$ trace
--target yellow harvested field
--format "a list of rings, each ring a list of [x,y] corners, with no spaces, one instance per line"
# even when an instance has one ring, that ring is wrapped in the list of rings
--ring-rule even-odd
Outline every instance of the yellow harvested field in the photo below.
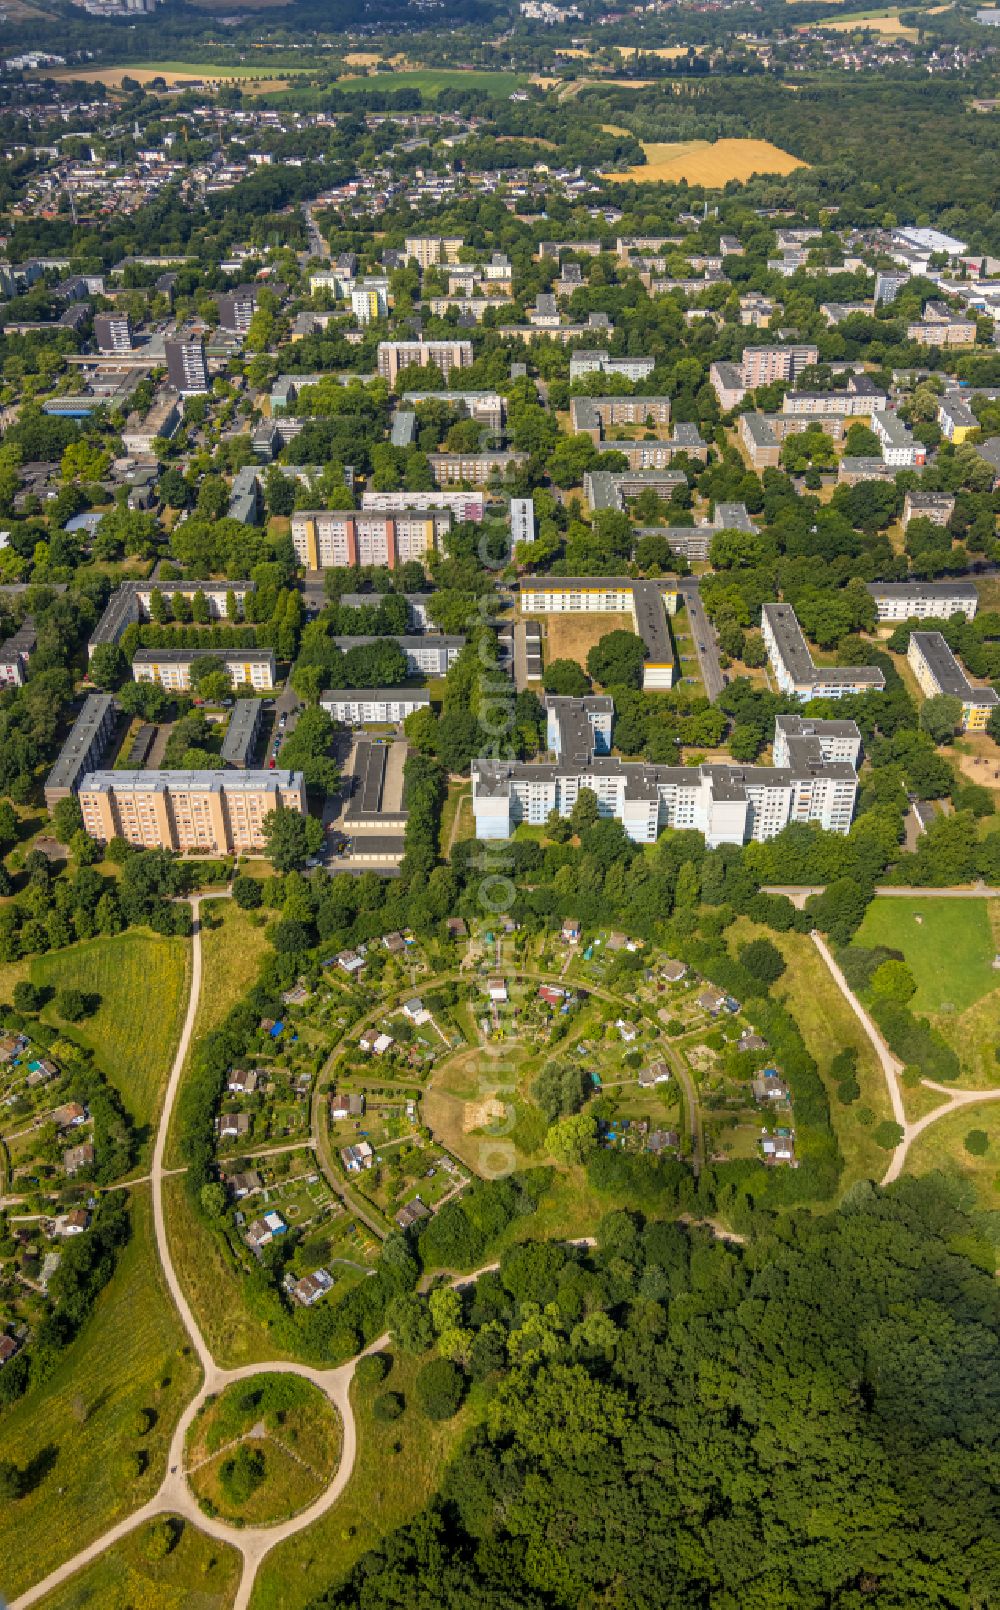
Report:
[[[904,26],[896,14],[884,14],[877,16],[866,17],[848,16],[831,21],[824,19],[818,23],[798,25],[799,32],[811,27],[820,26],[830,31],[850,32],[863,29],[877,32],[886,36],[899,37],[915,40],[918,36],[915,29]]]
[[[353,67],[367,67],[376,66],[382,58],[379,52],[370,52],[354,51],[346,54],[343,59],[346,64]]]
[[[556,54],[562,57],[573,59],[587,59],[591,58],[593,53],[589,50],[584,48],[561,47],[557,50]]]
[[[211,78],[191,68],[181,71],[139,68],[126,65],[106,68],[65,70],[55,73],[48,71],[44,76],[104,84],[109,89],[121,88],[122,80],[127,77],[141,84],[149,84],[155,79],[162,79],[169,85],[195,81],[208,85],[238,82],[244,94],[259,94],[288,89],[290,81],[286,78],[239,78],[238,72],[216,69]]]
[[[656,56],[665,59],[675,59],[687,55],[687,47],[678,46],[674,47],[641,48],[636,46],[617,46],[614,47],[623,58],[628,59],[640,54]]]
[[[626,136],[632,132],[621,125],[606,123],[601,125],[602,131],[615,135]]]
[[[806,164],[769,142],[755,139],[722,139],[716,142],[700,141],[643,143],[647,164],[620,173],[608,174],[607,178],[640,183],[685,181],[710,187],[721,187],[731,180],[744,182],[755,175],[766,174],[786,175]]]

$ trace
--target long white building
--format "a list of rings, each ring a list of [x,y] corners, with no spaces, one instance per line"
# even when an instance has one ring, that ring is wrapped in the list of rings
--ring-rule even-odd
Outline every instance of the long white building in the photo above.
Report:
[[[671,688],[674,678],[675,654],[667,616],[676,613],[678,589],[675,577],[659,581],[647,581],[630,578],[536,576],[523,579],[520,584],[521,615],[561,613],[625,613],[631,615],[635,633],[643,639],[647,655],[643,670],[643,689],[649,692]]]
[[[947,619],[952,615],[961,613],[969,620],[973,620],[978,608],[978,593],[974,584],[952,581],[933,582],[923,581],[915,583],[897,583],[875,582],[867,584],[867,590],[875,601],[880,621],[904,622],[909,619]]]
[[[884,690],[885,676],[879,668],[862,666],[838,667],[816,665],[792,607],[782,603],[769,603],[762,606],[762,636],[775,677],[782,692],[805,701],[821,697],[833,698]]]
[[[791,823],[813,823],[828,830],[846,834],[853,819],[857,790],[856,759],[860,751],[860,735],[852,722],[808,722],[788,717],[780,740],[784,764],[771,767],[708,763],[695,768],[622,761],[608,754],[613,707],[609,699],[548,700],[550,744],[556,761],[538,764],[475,759],[472,765],[473,801],[477,838],[508,839],[521,822],[542,826],[552,810],[568,818],[582,789],[590,789],[597,798],[600,816],[618,819],[633,842],[652,843],[663,828],[700,830],[709,846],[770,839]]]
[[[390,688],[357,690],[327,690],[320,695],[320,705],[335,721],[351,726],[398,723],[417,710],[429,707],[430,697],[426,689]]]

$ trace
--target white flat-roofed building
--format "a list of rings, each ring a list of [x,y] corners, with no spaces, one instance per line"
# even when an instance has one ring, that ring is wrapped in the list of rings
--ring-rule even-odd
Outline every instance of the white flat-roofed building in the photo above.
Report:
[[[978,608],[978,593],[974,584],[953,581],[935,582],[912,583],[867,583],[867,590],[875,601],[880,621],[903,622],[910,619],[934,619],[945,620],[956,614],[963,614],[969,621],[974,618]]]
[[[567,577],[538,576],[521,580],[520,587],[521,615],[557,613],[627,613],[632,616],[635,631],[643,640],[646,652],[643,676],[643,690],[654,691],[670,688],[674,680],[675,657],[668,619],[676,611],[678,596],[677,579],[671,578],[660,581],[644,581],[631,578]]]
[[[520,543],[534,543],[536,534],[533,498],[512,498],[510,504],[511,542],[512,549]]]
[[[1000,700],[994,688],[973,685],[941,633],[936,631],[922,632],[913,631],[910,635],[907,658],[921,689],[927,697],[942,695],[958,698],[962,706],[961,726],[963,731],[983,731]]]
[[[613,357],[604,349],[576,350],[570,356],[570,381],[581,378],[587,374],[599,372],[620,375],[634,383],[646,379],[656,366],[653,357]]]
[[[618,819],[633,842],[652,843],[664,827],[702,831],[709,846],[769,839],[793,822],[813,822],[830,831],[847,833],[853,816],[857,789],[856,769],[850,761],[823,758],[823,738],[815,731],[785,733],[786,765],[770,767],[704,764],[698,767],[674,767],[622,761],[605,753],[604,714],[586,710],[592,701],[565,699],[549,703],[549,742],[557,754],[557,762],[536,764],[474,760],[472,764],[473,802],[477,838],[507,839],[521,821],[542,826],[552,810],[568,818],[583,788],[595,793],[600,816]],[[823,735],[834,745],[852,746],[851,734]]]
[[[926,446],[914,437],[906,425],[894,414],[878,411],[871,414],[871,428],[880,440],[884,462],[895,468],[920,467],[926,463]]]
[[[430,698],[426,689],[390,688],[392,689],[330,690],[321,693],[320,704],[334,720],[349,726],[360,726],[371,723],[386,724],[403,722],[414,711],[430,707]]]
[[[433,633],[425,635],[381,636],[338,636],[332,640],[344,653],[355,648],[391,643],[398,645],[406,655],[409,673],[435,677],[443,676],[458,657],[467,642],[465,637]]]
[[[276,660],[272,649],[217,649],[207,645],[204,650],[182,649],[136,649],[132,664],[133,679],[138,682],[155,682],[167,689],[183,691],[191,687],[190,670],[195,660],[208,656],[218,659],[234,686],[249,685],[259,690],[269,691],[275,687]]]
[[[448,510],[454,520],[481,523],[484,512],[484,495],[482,491],[440,489],[416,494],[404,491],[367,491],[362,494],[362,511],[399,512],[412,507],[414,498],[418,496],[422,507],[427,510]]]
[[[804,701],[821,697],[833,698],[884,690],[885,677],[879,667],[829,667],[816,665],[792,607],[782,603],[767,603],[762,608],[762,636],[780,691]]]

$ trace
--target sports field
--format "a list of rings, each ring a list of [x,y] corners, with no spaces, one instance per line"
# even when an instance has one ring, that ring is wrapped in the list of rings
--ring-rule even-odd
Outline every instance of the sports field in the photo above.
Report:
[[[686,181],[690,183],[720,188],[733,179],[743,183],[758,174],[786,174],[807,165],[768,141],[753,139],[722,139],[716,142],[697,140],[682,142],[643,142],[646,163],[623,172],[604,175],[611,179],[638,183]]]

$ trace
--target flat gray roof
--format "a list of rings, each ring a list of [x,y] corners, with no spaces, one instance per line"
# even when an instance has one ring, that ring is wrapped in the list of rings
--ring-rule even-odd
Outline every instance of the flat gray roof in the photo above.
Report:
[[[819,682],[830,684],[868,684],[877,689],[884,687],[884,675],[878,667],[868,666],[834,667],[816,666],[803,633],[791,606],[783,603],[769,603],[762,606],[762,614],[766,619],[777,645],[777,651],[791,679],[798,685],[807,685]]]
[[[417,705],[429,704],[430,696],[426,689],[415,689],[401,686],[393,688],[363,688],[343,690],[324,690],[319,698],[321,703],[341,702],[388,701],[400,700]]]
[[[906,582],[873,582],[866,584],[866,590],[874,597],[880,596],[903,599],[915,599],[922,598],[941,599],[960,598],[978,601],[978,590],[972,582],[937,582],[923,581],[914,583]]]
[[[89,694],[46,781],[46,789],[66,788],[73,789],[79,777],[81,768],[109,713],[115,708],[113,696],[105,694]]]
[[[207,643],[202,649],[162,649],[140,648],[133,653],[133,664],[158,662],[184,664],[209,655],[225,662],[233,661],[250,662],[264,662],[274,666],[275,662],[274,650],[269,649],[247,648],[219,648]]]
[[[911,637],[928,666],[940,693],[958,698],[964,702],[975,700],[982,704],[997,704],[999,695],[991,688],[974,686],[940,632],[912,632]]]
[[[111,789],[120,792],[166,791],[170,788],[203,792],[239,791],[256,792],[264,788],[278,787],[285,790],[299,787],[301,774],[287,770],[259,770],[239,772],[225,771],[221,769],[204,771],[166,770],[132,771],[124,770],[96,770],[85,775],[80,787]]]
[[[235,703],[220,752],[220,757],[224,763],[231,765],[244,765],[255,741],[264,703],[259,699],[239,699]]]

